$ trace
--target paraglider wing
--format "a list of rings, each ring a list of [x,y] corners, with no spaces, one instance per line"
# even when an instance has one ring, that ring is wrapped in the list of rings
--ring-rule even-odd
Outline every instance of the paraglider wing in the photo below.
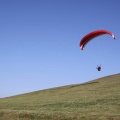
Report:
[[[109,34],[110,35],[115,39],[116,39],[115,35],[111,32],[106,30],[97,30],[92,32],[91,32],[86,35],[82,38],[80,42],[80,46],[81,50],[83,50],[85,46],[88,42],[94,38],[104,34]]]

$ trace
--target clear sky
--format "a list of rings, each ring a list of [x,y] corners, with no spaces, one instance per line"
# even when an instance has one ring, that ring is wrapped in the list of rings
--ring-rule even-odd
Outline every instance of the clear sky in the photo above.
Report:
[[[45,89],[61,86],[73,84],[77,84],[85,82],[105,76],[118,73],[120,72],[120,0],[0,0],[0,98],[5,97]],[[98,29],[105,29],[113,32],[117,38],[115,41],[110,35],[104,35],[96,38],[92,41],[86,46],[84,51],[80,50],[79,45],[80,40],[83,36],[92,31]],[[102,64],[102,71],[100,72],[96,71],[96,66]]]

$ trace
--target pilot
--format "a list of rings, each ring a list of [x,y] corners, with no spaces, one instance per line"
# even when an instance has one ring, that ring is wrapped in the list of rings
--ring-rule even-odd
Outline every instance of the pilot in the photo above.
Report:
[[[97,70],[100,71],[101,71],[101,66],[97,66]]]

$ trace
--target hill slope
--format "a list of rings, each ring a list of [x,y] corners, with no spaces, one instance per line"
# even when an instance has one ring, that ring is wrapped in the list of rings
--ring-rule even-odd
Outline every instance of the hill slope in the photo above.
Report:
[[[55,88],[39,91],[34,92],[26,94],[14,96],[13,97],[5,98],[0,99],[0,120],[33,120],[31,119],[38,120],[120,120],[120,74],[115,74],[117,75],[113,75],[102,78],[82,84],[71,85],[62,87]]]

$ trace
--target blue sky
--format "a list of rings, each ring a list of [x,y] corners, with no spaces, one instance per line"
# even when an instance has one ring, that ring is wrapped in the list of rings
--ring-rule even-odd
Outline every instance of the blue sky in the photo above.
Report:
[[[118,0],[64,0],[1,0],[0,3],[0,98],[29,92],[61,86],[86,82],[95,79],[105,76],[118,73],[120,72],[120,24],[120,1]],[[94,39],[86,46],[84,51],[80,50],[79,45],[80,40],[83,36],[92,31],[99,29],[105,29],[113,32],[117,38],[115,41],[110,35],[104,35]],[[102,64],[102,71],[100,72],[96,71],[96,66]]]

